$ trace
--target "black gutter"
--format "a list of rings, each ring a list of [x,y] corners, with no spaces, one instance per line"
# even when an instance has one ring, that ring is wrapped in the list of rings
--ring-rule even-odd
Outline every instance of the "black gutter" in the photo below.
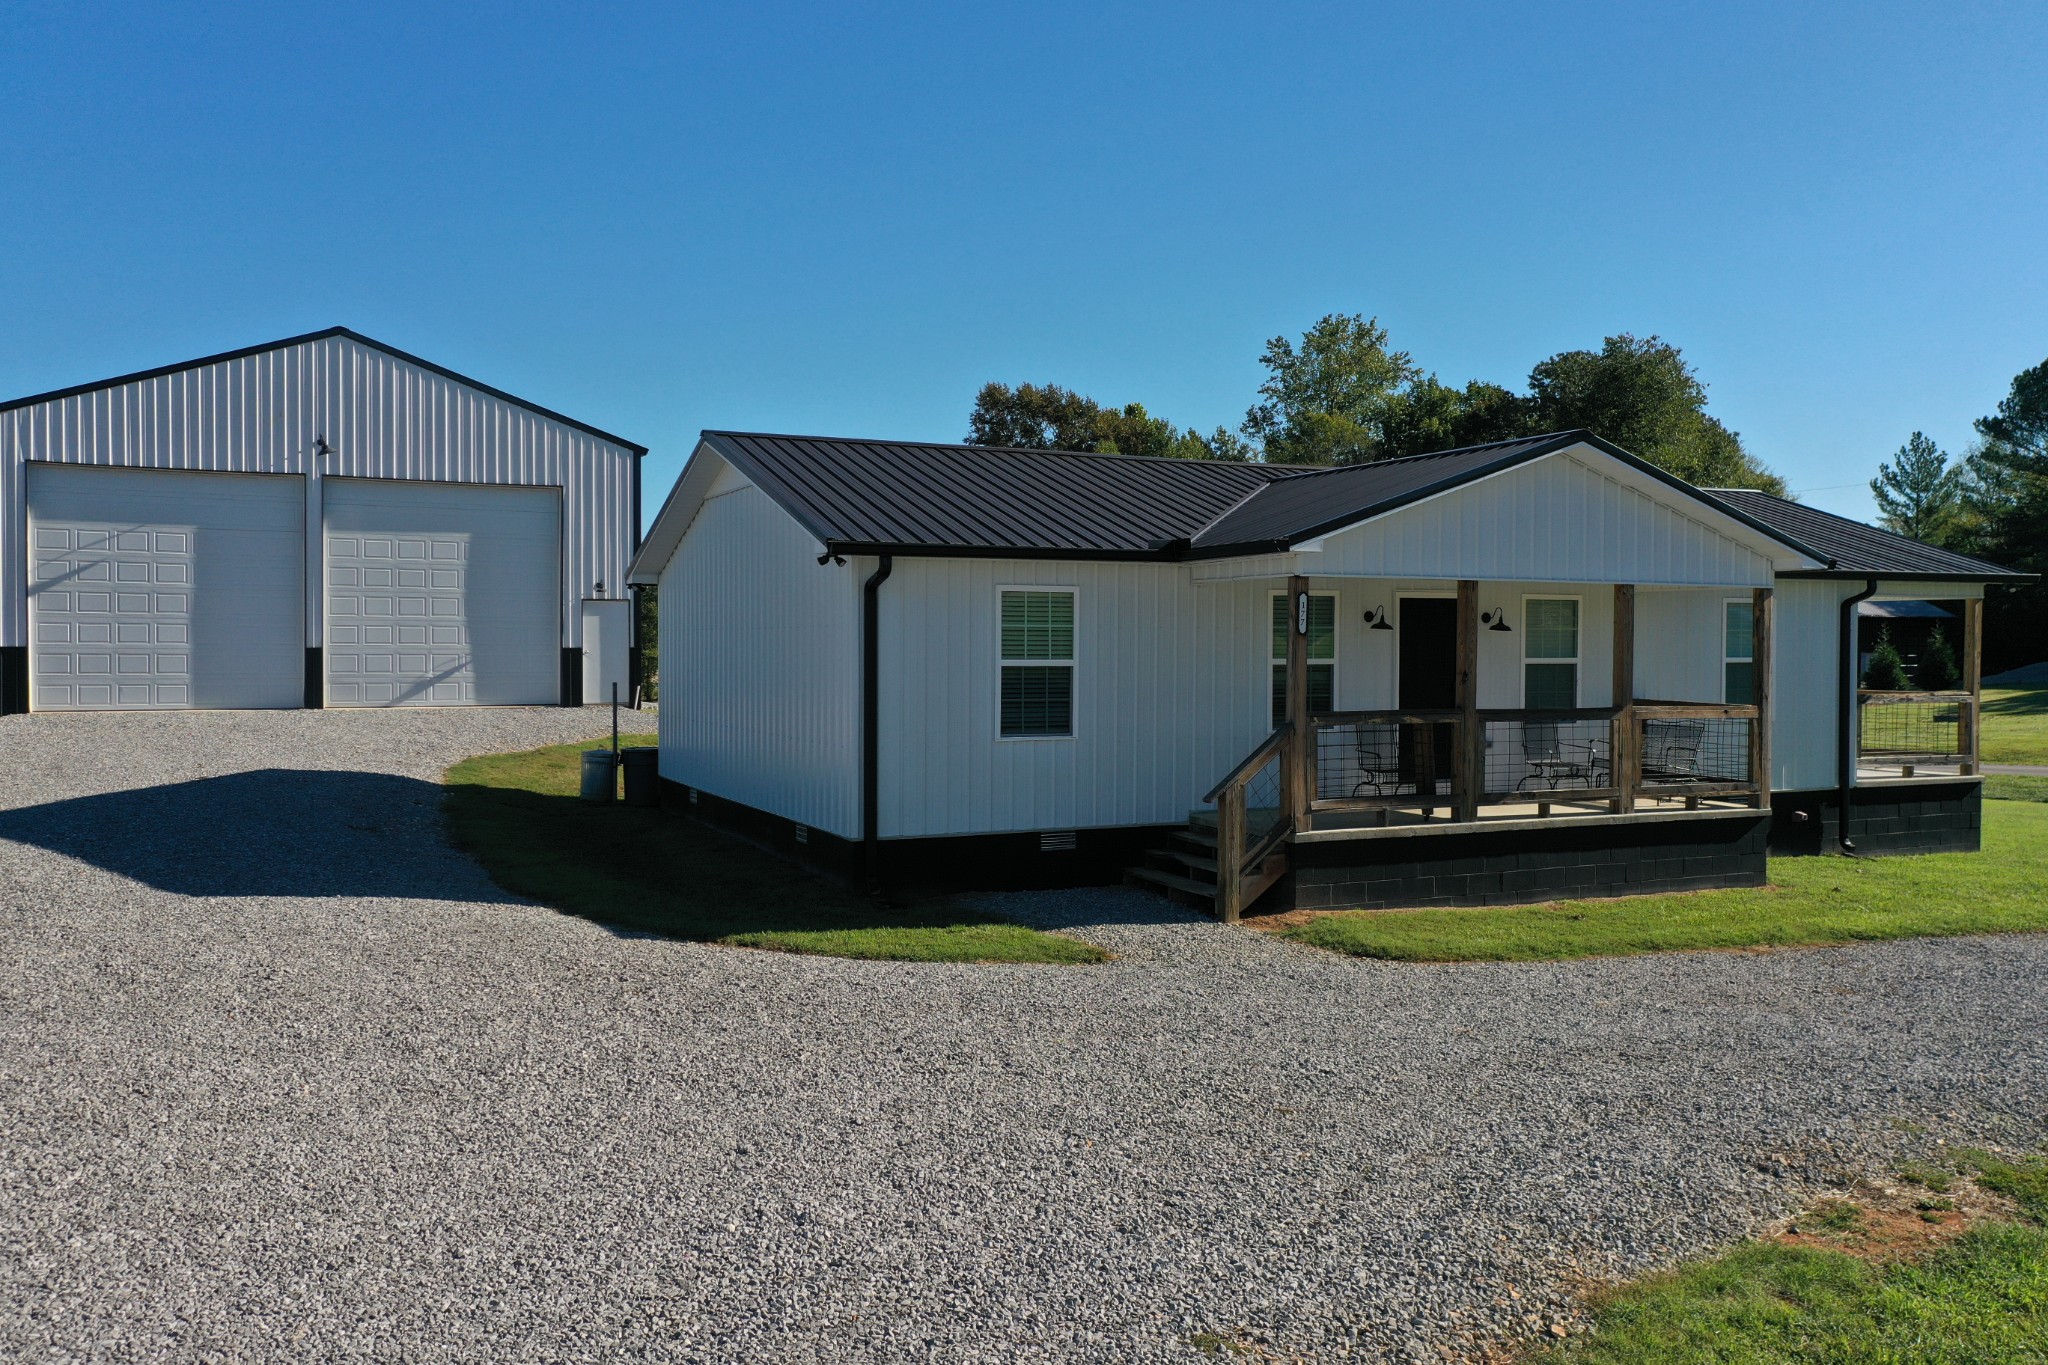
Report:
[[[1878,578],[1867,578],[1864,590],[1843,600],[1841,607],[1838,665],[1842,671],[1838,725],[1838,765],[1839,787],[1838,845],[1845,854],[1853,854],[1856,848],[1848,835],[1855,771],[1854,726],[1858,718],[1858,684],[1855,633],[1859,604],[1875,595],[1879,587]]]
[[[877,570],[863,584],[862,725],[862,834],[864,879],[870,894],[880,890],[879,805],[879,618],[878,591],[893,571],[893,555],[882,554]]]

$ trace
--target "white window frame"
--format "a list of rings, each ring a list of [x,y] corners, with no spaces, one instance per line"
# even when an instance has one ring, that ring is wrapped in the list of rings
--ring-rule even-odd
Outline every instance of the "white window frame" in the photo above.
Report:
[[[1721,661],[1722,700],[1724,704],[1732,704],[1727,694],[1727,664],[1738,662],[1752,664],[1752,686],[1753,698],[1755,693],[1754,616],[1752,614],[1752,630],[1750,635],[1749,653],[1743,656],[1735,656],[1727,654],[1727,608],[1732,605],[1745,605],[1754,612],[1754,597],[1729,597],[1721,600],[1723,609],[1719,620]]]
[[[1339,668],[1342,598],[1337,591],[1309,589],[1310,598],[1325,597],[1333,600],[1332,623],[1332,657],[1327,660],[1310,660],[1314,665],[1326,665],[1330,668],[1332,709],[1339,709]],[[1271,724],[1271,704],[1272,668],[1286,665],[1284,653],[1279,659],[1269,658],[1260,674],[1259,715],[1265,733],[1276,727]],[[1261,623],[1262,637],[1266,639],[1270,648],[1271,606],[1275,600],[1284,601],[1289,595],[1284,589],[1269,592],[1268,610]],[[1291,613],[1288,618],[1290,631],[1293,627]]]
[[[1522,710],[1530,709],[1527,696],[1527,666],[1532,663],[1541,664],[1571,663],[1574,668],[1574,690],[1572,710],[1583,709],[1584,678],[1584,648],[1587,623],[1584,597],[1576,594],[1536,593],[1521,595],[1522,608],[1519,626],[1521,662],[1518,671],[1518,686]],[[1577,605],[1575,653],[1569,660],[1556,658],[1531,658],[1528,654],[1529,632],[1527,614],[1528,604],[1534,601],[1571,601]]]
[[[1078,672],[1081,638],[1081,616],[1078,588],[1070,585],[1022,584],[998,584],[995,591],[994,622],[996,665],[994,684],[994,714],[996,737],[999,743],[1071,742],[1077,737],[1080,727],[1080,693]],[[1073,599],[1074,640],[1072,653],[1067,660],[1005,660],[1002,654],[1002,604],[1006,593],[1064,594]],[[1066,666],[1070,674],[1070,729],[1064,734],[1030,735],[1006,735],[1002,733],[1002,683],[1006,667],[1055,667]]]

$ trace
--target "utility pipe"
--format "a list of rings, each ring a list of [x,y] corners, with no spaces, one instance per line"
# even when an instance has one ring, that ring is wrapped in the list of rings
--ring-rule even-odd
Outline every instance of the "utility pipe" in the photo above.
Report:
[[[862,719],[862,833],[864,878],[867,890],[872,893],[880,890],[879,804],[879,616],[878,603],[879,589],[893,572],[893,556],[884,553],[875,572],[864,581],[863,590]]]

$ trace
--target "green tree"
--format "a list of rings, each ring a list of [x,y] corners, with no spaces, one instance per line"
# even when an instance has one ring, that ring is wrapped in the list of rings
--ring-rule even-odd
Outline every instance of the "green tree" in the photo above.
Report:
[[[1917,662],[1917,679],[1920,689],[1927,691],[1944,691],[1955,687],[1960,681],[1961,673],[1956,654],[1943,629],[1937,625],[1931,632]]]
[[[1461,390],[1442,384],[1433,373],[1413,380],[1393,398],[1383,422],[1380,453],[1389,459],[1499,441],[1533,434],[1533,406],[1528,399],[1501,386],[1483,381],[1471,381]]]
[[[1176,458],[1246,460],[1254,455],[1249,445],[1220,426],[1209,438],[1149,414],[1141,403],[1112,408],[1062,386],[1022,384],[1015,387],[990,382],[981,388],[970,416],[969,444]]]
[[[1097,425],[1102,409],[1094,400],[1055,384],[1047,385],[1020,384],[1016,388],[993,382],[984,385],[977,395],[970,417],[969,444],[1040,449],[1093,450]]]
[[[1968,508],[1975,521],[1967,549],[2002,565],[2038,574],[2048,573],[2048,360],[2016,376],[1994,413],[1975,422],[1980,444],[1967,461],[1969,475]],[[2027,664],[2048,657],[2048,588],[2040,580],[2012,587],[1993,587],[1986,600],[1985,649],[1987,672]]]
[[[1936,545],[1945,545],[1958,538],[1963,526],[1966,471],[1962,463],[1951,464],[1950,457],[1922,433],[1915,430],[1889,463],[1882,463],[1870,486],[1884,526],[1899,534]]]
[[[1534,430],[1547,431],[1583,428],[1696,485],[1707,487],[1747,487],[1784,495],[1787,486],[1742,446],[1739,436],[1706,412],[1706,388],[1677,348],[1654,336],[1639,338],[1626,334],[1606,338],[1600,351],[1564,351],[1538,364],[1529,376]]]
[[[1389,333],[1375,318],[1330,313],[1304,333],[1299,346],[1284,336],[1268,340],[1261,361],[1268,375],[1259,388],[1260,400],[1249,410],[1240,431],[1261,448],[1264,459],[1278,463],[1319,464],[1361,463],[1384,457],[1386,424],[1402,390],[1422,374],[1408,353],[1389,349]]]
[[[1905,691],[1912,690],[1902,655],[1893,643],[1888,626],[1880,629],[1879,638],[1866,668],[1862,682],[1863,687],[1874,690]]]
[[[651,702],[659,699],[659,627],[658,586],[649,583],[634,590],[636,641],[641,649],[641,672],[643,697]]]

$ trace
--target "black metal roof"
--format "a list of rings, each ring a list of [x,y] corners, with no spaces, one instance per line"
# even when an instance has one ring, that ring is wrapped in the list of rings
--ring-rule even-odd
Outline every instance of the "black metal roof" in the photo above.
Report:
[[[1572,432],[1494,443],[1366,464],[1295,473],[1278,481],[1230,511],[1193,538],[1192,550],[1199,555],[1238,554],[1281,550],[1294,543],[1341,528],[1584,439],[1585,433]]]
[[[1170,554],[1211,522],[1260,489],[1297,471],[1285,466],[1008,448],[712,431],[702,441],[748,476],[829,548],[841,552],[1154,559]]]
[[[645,457],[648,448],[620,437],[344,327],[334,327],[70,387],[0,402],[0,413],[243,358],[330,337],[343,337],[431,372],[628,450]]]
[[[1710,494],[1751,517],[1815,548],[1830,565],[1823,569],[1792,571],[1785,576],[1805,577],[1864,578],[1875,576],[1979,582],[2028,580],[2036,576],[1941,548],[1757,490],[1715,489]]]
[[[1826,555],[1585,431],[1568,431],[1356,466],[1332,468],[1125,456],[1015,448],[710,431],[702,441],[755,482],[834,552],[1115,559],[1210,558],[1273,552],[1573,445],[1591,445],[1680,493],[1820,562]]]

